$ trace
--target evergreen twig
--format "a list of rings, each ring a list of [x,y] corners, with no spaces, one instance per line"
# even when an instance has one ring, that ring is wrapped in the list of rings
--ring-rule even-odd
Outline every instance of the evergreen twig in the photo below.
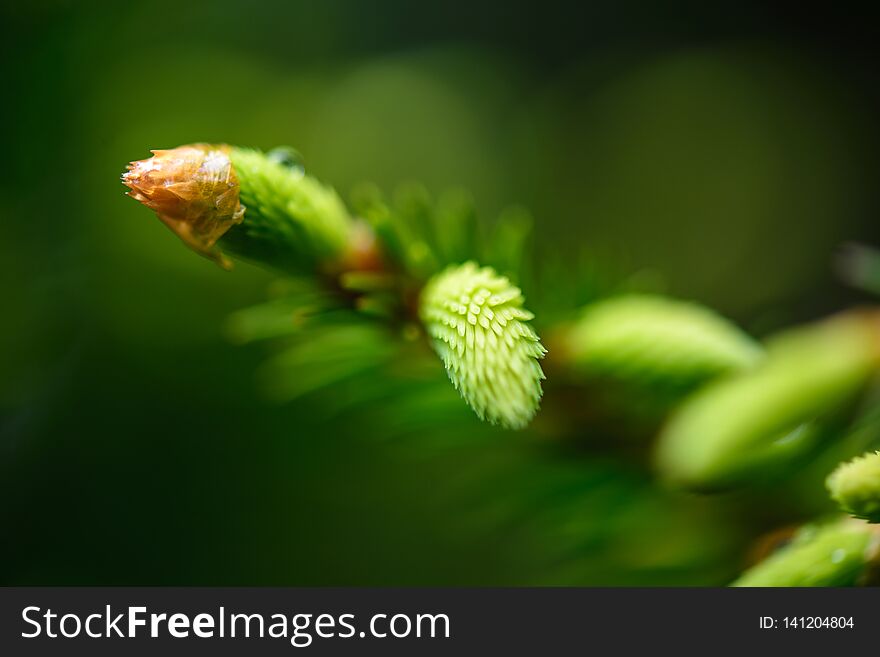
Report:
[[[538,361],[547,354],[531,324],[541,321],[525,309],[520,285],[528,269],[550,298],[555,290],[550,266],[531,272],[528,257],[530,218],[521,208],[506,211],[487,242],[482,240],[470,196],[458,191],[434,201],[421,185],[403,187],[389,204],[375,186],[364,185],[355,192],[352,215],[335,191],[304,172],[295,150],[283,148],[268,153],[223,145],[196,144],[152,152],[154,157],[131,163],[122,178],[132,196],[150,208],[192,249],[229,269],[232,255],[291,275],[299,281],[270,302],[234,314],[228,332],[237,341],[276,339],[284,346],[266,367],[274,395],[287,399],[346,381],[361,381],[383,368],[401,373],[416,352],[411,347],[430,342],[462,397],[481,418],[514,429],[525,427],[537,412],[545,376]],[[711,310],[659,296],[626,295],[567,310],[569,315],[545,328],[552,337],[547,369],[581,386],[581,396],[592,386],[613,387],[633,410],[641,397],[667,400],[673,412],[656,445],[656,467],[664,480],[678,487],[708,489],[746,485],[756,478],[792,467],[824,439],[846,428],[852,409],[880,368],[880,323],[876,312],[849,312],[816,325],[790,331],[763,346]],[[745,573],[735,585],[840,585],[857,583],[876,556],[876,532],[866,522],[849,519],[803,530],[792,544]],[[827,479],[831,495],[847,513],[877,522],[880,505],[879,453],[844,464]],[[876,258],[860,253],[856,269],[863,283],[876,268]],[[423,399],[399,405],[425,410]],[[578,277],[574,272],[559,266],[556,276]]]

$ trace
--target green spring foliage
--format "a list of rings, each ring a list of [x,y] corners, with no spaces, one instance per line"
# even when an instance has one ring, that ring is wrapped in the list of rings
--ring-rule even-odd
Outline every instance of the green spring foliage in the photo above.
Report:
[[[230,156],[240,183],[240,200],[245,209],[243,222],[231,229],[221,238],[220,243],[224,249],[242,258],[271,265],[284,271],[299,273],[313,272],[320,266],[340,258],[344,253],[351,235],[352,223],[344,204],[334,190],[306,174],[301,167],[286,160],[273,152],[267,153],[252,149],[235,147],[231,149]]]
[[[272,300],[235,314],[228,322],[228,335],[238,343],[271,340],[275,352],[260,371],[267,394],[279,400],[292,400],[332,387],[339,392],[326,410],[337,413],[353,408],[380,416],[386,432],[454,433],[455,406],[467,414],[424,357],[412,303],[420,287],[416,312],[457,391],[481,419],[513,430],[527,426],[539,408],[544,376],[539,361],[547,353],[532,327],[521,290],[508,279],[541,281],[545,317],[601,297],[602,279],[591,257],[586,268],[551,262],[534,269],[527,257],[532,219],[522,208],[508,208],[492,228],[482,232],[471,197],[464,191],[451,191],[434,200],[420,184],[404,185],[386,202],[374,186],[364,186],[355,194],[354,207],[362,220],[354,221],[333,189],[305,174],[296,151],[281,148],[267,153],[245,148],[222,148],[234,170],[240,197],[226,209],[223,179],[205,178],[198,160],[206,151],[198,145],[154,153],[157,159],[132,163],[123,181],[194,249],[225,264],[220,248],[295,276],[277,285]],[[659,437],[655,459],[661,476],[679,486],[709,490],[738,485],[791,467],[835,428],[876,371],[880,357],[876,315],[858,312],[779,336],[764,348],[725,318],[696,304],[648,294],[627,294],[591,303],[559,335],[563,363],[585,387],[603,403],[617,399],[628,414],[662,412],[698,388],[704,388],[681,404]],[[853,519],[804,528],[791,543],[738,578],[734,586],[840,586],[858,583],[877,551],[877,535],[869,523],[880,522],[880,451],[840,465],[826,480],[832,497]],[[169,186],[149,174],[156,169],[188,193],[166,199]],[[861,282],[874,272],[863,253],[851,267]],[[561,544],[595,540],[577,533],[559,535]],[[554,303],[563,281],[575,284]],[[373,403],[394,397],[395,404]]]
[[[459,189],[448,190],[435,198],[421,184],[409,183],[398,186],[389,201],[374,184],[362,184],[353,191],[351,204],[357,215],[365,219],[382,243],[386,257],[398,268],[418,280],[425,280],[448,266],[474,260],[494,268],[504,275],[521,278],[527,263],[526,253],[533,226],[531,215],[523,208],[516,206],[505,208],[489,231],[479,222],[473,198],[466,191]]]
[[[880,451],[862,455],[837,467],[829,476],[826,483],[831,496],[845,512],[873,523],[880,523]]]
[[[675,484],[692,488],[713,489],[740,484],[788,465],[810,450],[821,435],[826,424],[848,407],[865,387],[876,367],[877,341],[873,324],[858,315],[837,318],[781,336],[768,347],[768,355],[761,366],[743,374],[711,385],[684,402],[661,434],[657,447],[656,462],[661,475]]]
[[[687,392],[716,377],[750,369],[762,359],[763,349],[755,341],[726,319],[699,305],[658,296],[633,294],[609,299],[588,306],[566,334],[566,346],[572,366],[584,377],[621,382],[637,390],[655,394],[660,391],[672,394]]]
[[[854,585],[870,564],[876,550],[876,533],[867,525],[857,521],[845,520],[830,523],[822,526],[807,526],[798,532],[791,543],[747,571],[731,585],[738,587],[798,587],[849,586]]]
[[[546,352],[537,335],[528,323],[533,317],[523,306],[523,297],[520,290],[489,267],[479,267],[473,262],[452,266],[431,279],[421,293],[419,314],[451,380],[462,396],[480,418],[513,429],[523,428],[536,413],[542,393],[541,382],[544,376],[538,361]]]

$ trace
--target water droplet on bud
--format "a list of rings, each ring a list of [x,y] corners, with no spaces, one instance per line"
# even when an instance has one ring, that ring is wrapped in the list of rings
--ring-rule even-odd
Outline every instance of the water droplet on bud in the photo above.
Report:
[[[269,160],[278,164],[286,168],[299,175],[305,175],[304,157],[295,149],[288,146],[279,146],[269,151],[266,155]]]

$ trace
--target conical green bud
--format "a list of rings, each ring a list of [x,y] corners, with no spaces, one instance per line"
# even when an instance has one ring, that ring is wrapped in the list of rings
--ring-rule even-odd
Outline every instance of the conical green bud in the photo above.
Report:
[[[747,571],[731,585],[738,587],[822,587],[855,585],[876,556],[879,536],[865,523],[848,519],[820,526],[809,526],[800,530],[791,543]]]
[[[534,316],[522,307],[524,300],[520,290],[489,267],[480,268],[473,261],[462,265],[452,266],[432,278],[425,287],[420,297],[420,316],[452,382],[480,418],[510,428],[520,428],[526,425],[536,413],[542,393],[541,382],[544,376],[538,361],[546,352],[535,332],[528,323]]]
[[[639,389],[675,391],[685,392],[717,376],[745,370],[759,362],[764,350],[751,338],[726,319],[696,304],[652,295],[628,295],[605,300],[588,306],[566,334],[566,345],[572,368],[586,377],[617,381]]]
[[[874,523],[880,522],[880,452],[874,452],[865,454],[837,467],[827,479],[826,484],[831,496],[847,513]]]

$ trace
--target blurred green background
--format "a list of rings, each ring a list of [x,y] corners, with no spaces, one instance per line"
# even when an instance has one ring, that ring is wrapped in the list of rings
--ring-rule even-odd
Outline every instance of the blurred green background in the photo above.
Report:
[[[434,193],[462,185],[472,192],[481,216],[493,217],[512,202],[526,205],[535,216],[538,252],[566,266],[583,246],[611,272],[720,309],[757,335],[864,300],[834,277],[831,256],[844,241],[877,242],[880,84],[870,19],[830,7],[821,17],[770,9],[763,3],[575,3],[229,2],[102,3],[37,0],[2,9],[5,128],[0,241],[0,514],[6,532],[0,548],[0,582],[7,584],[623,584],[724,584],[741,569],[750,542],[763,531],[826,508],[819,470],[800,488],[751,491],[709,500],[659,490],[639,458],[564,448],[540,439],[541,431],[518,435],[482,426],[446,385],[421,422],[395,424],[382,409],[395,404],[393,394],[364,405],[346,403],[347,390],[331,388],[285,405],[266,400],[257,382],[263,350],[229,345],[222,327],[230,313],[263,299],[274,277],[245,264],[228,273],[185,249],[151,214],[125,196],[117,178],[129,160],[148,157],[148,150],[198,141],[299,148],[310,171],[346,195],[364,179],[387,189],[414,178]],[[433,432],[438,416],[449,434]]]

